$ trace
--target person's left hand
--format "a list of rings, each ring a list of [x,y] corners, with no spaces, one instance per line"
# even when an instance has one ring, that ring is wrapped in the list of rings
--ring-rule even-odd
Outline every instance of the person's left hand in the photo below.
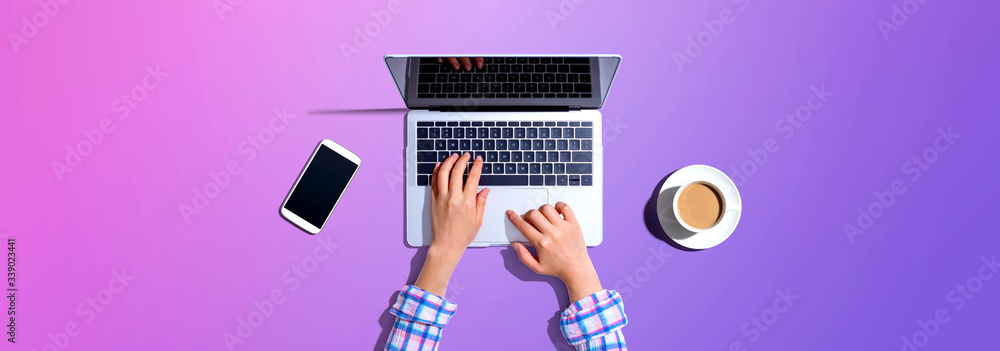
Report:
[[[471,156],[468,152],[460,157],[456,154],[451,155],[442,163],[436,163],[431,182],[431,202],[430,207],[432,227],[432,239],[422,268],[414,285],[438,296],[444,297],[451,276],[465,250],[474,239],[482,224],[483,214],[489,189],[477,192],[483,161],[481,157],[476,157],[463,189],[463,175]]]
[[[473,241],[482,224],[483,213],[489,189],[484,189],[477,193],[483,162],[482,157],[477,157],[472,166],[463,188],[463,174],[471,157],[470,153],[465,153],[460,158],[457,154],[453,154],[442,163],[436,164],[431,186],[431,208],[432,236],[431,249],[439,248],[447,252],[462,251]]]
[[[453,69],[458,70],[463,68],[467,71],[471,71],[473,67],[473,61],[475,62],[476,68],[484,68],[484,60],[482,57],[472,58],[464,57],[462,58],[438,58],[438,63],[442,63],[446,60],[452,65]]]

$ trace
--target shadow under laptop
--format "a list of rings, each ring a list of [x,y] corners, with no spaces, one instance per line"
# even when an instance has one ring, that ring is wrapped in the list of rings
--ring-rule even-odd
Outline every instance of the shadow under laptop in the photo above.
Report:
[[[692,252],[701,250],[692,249],[682,246],[672,239],[664,230],[659,219],[659,215],[657,211],[658,204],[668,206],[679,188],[675,188],[665,189],[661,197],[660,189],[670,176],[676,172],[676,170],[661,179],[653,189],[651,196],[647,202],[643,212],[644,221],[648,231],[655,237],[668,244],[672,247],[679,250]]]
[[[561,280],[555,277],[537,274],[521,262],[515,249],[508,247],[500,251],[504,264],[505,269],[518,279],[524,282],[535,282],[539,281],[544,282],[552,288],[559,305],[554,307],[555,314],[547,320],[547,332],[555,349],[560,350],[575,350],[567,342],[561,331],[560,324],[560,319],[562,311],[570,304],[568,293],[564,284]],[[534,252],[535,249],[528,248]]]
[[[380,351],[385,349],[385,345],[395,322],[396,317],[390,313],[390,311],[398,296],[401,290],[398,290],[389,297],[388,305],[378,319],[378,323],[382,330],[375,344],[373,350]],[[407,285],[414,284],[419,274],[427,255],[427,247],[417,249],[410,263],[410,270],[406,282]]]
[[[388,114],[404,113],[409,111],[409,109],[403,108],[376,108],[374,109],[330,109],[312,110],[308,111],[309,114],[334,115],[347,115],[370,114]]]

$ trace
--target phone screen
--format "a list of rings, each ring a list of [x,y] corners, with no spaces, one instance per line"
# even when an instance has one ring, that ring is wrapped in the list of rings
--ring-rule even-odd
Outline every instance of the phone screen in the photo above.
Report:
[[[331,213],[357,169],[359,166],[326,146],[320,146],[315,156],[307,167],[284,207],[317,228],[321,228]]]

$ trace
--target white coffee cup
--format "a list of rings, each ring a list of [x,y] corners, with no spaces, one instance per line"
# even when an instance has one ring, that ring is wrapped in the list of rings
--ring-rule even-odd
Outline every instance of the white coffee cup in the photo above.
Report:
[[[673,197],[672,209],[677,222],[687,230],[696,233],[700,233],[709,231],[715,228],[724,218],[728,210],[733,210],[727,207],[727,201],[725,193],[716,185],[710,182],[701,180],[697,180],[689,182],[678,188]],[[691,186],[700,184],[706,186],[714,192],[719,202],[720,209],[718,216],[713,224],[707,227],[695,227],[688,223],[682,218],[679,205],[681,195]]]

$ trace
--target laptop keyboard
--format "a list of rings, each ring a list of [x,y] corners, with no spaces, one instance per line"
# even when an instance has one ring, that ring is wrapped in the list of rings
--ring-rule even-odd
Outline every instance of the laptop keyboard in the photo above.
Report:
[[[593,122],[547,121],[460,121],[437,122],[419,121],[417,125],[416,135],[417,153],[417,186],[428,186],[436,162],[443,161],[453,153],[462,154],[468,151],[473,157],[480,156],[485,160],[479,186],[593,186]],[[466,176],[472,165],[470,161],[465,170]]]
[[[484,68],[473,67],[472,71],[454,70],[449,62],[438,63],[436,58],[420,58],[417,89],[417,98],[593,98],[593,88],[590,59],[585,57],[484,57]]]

